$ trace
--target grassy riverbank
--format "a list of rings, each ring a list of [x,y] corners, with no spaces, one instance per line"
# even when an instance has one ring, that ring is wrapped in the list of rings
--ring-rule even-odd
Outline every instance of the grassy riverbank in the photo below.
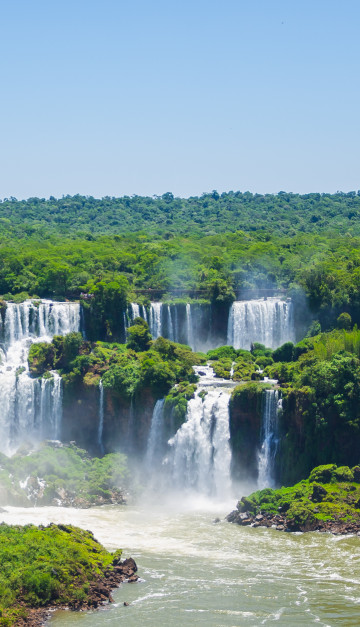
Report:
[[[134,574],[136,566],[132,559],[120,563],[121,549],[111,554],[96,540],[91,532],[70,526],[52,524],[46,527],[29,525],[25,526],[9,526],[3,523],[0,527],[0,627],[8,627],[15,625],[35,625],[42,621],[45,614],[44,609],[48,607],[62,607],[67,606],[76,609],[95,607],[104,602],[111,600],[111,590],[127,577],[138,578]]]

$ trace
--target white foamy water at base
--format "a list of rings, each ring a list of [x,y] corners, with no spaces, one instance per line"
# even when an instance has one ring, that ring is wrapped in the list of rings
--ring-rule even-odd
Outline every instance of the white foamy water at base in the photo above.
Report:
[[[360,596],[360,538],[334,536],[326,534],[289,534],[261,528],[242,528],[223,521],[224,516],[234,507],[234,503],[218,504],[203,500],[157,507],[154,495],[151,507],[105,507],[82,510],[51,508],[26,509],[8,508],[8,513],[1,513],[0,520],[13,524],[61,522],[75,524],[93,531],[97,539],[110,549],[124,547],[124,556],[133,556],[138,564],[141,581],[136,584],[123,584],[114,594],[115,604],[107,605],[99,611],[86,613],[56,612],[49,623],[49,627],[94,626],[114,627],[123,624],[132,627],[144,624],[153,627],[166,626],[205,625],[213,627],[256,626],[278,624],[287,627],[316,625],[334,627],[341,625],[349,627],[359,625]],[[220,523],[214,524],[215,517],[222,519]],[[131,604],[124,608],[124,601]]]
[[[35,379],[30,376],[28,364],[28,353],[32,344],[38,342],[51,342],[54,335],[63,335],[80,329],[80,305],[76,303],[63,303],[48,300],[38,301],[27,300],[19,304],[7,303],[4,322],[0,317],[0,392],[0,451],[6,454],[12,454],[23,442],[35,442],[45,438],[60,438],[62,413],[62,381],[57,372],[51,371],[52,377]]]

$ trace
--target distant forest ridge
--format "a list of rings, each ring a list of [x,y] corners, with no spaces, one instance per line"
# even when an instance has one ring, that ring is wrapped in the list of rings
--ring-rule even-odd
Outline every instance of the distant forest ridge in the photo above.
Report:
[[[216,190],[198,197],[182,198],[174,197],[171,192],[152,197],[132,196],[95,198],[91,196],[65,196],[60,199],[31,198],[19,201],[15,198],[0,200],[0,233],[19,237],[33,235],[42,231],[69,234],[95,235],[132,233],[144,230],[155,235],[210,235],[241,230],[246,232],[263,231],[280,235],[293,236],[300,232],[307,233],[330,233],[360,235],[360,191],[338,192],[334,194],[314,193],[301,195],[281,191],[277,194],[255,194],[248,192],[229,192],[220,194]]]

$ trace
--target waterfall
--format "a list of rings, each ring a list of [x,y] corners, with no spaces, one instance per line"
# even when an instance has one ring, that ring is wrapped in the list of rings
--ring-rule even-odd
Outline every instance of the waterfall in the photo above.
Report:
[[[52,370],[48,378],[34,379],[29,376],[27,359],[29,349],[32,343],[38,341],[51,341],[55,334],[63,334],[80,330],[80,305],[76,303],[61,303],[45,300],[40,302],[28,300],[20,304],[7,303],[4,321],[0,329],[1,333],[0,340],[2,344],[0,370],[0,451],[11,454],[22,442],[48,438],[55,439],[60,436],[62,416],[62,381],[57,372]]]
[[[194,343],[194,339],[193,328],[191,310],[191,306],[188,302],[186,305],[186,318],[187,340],[187,344],[194,350],[195,350]]]
[[[174,340],[175,342],[179,342],[179,331],[178,312],[177,308],[175,305],[174,312],[174,321],[175,325],[174,334]]]
[[[104,413],[104,390],[102,380],[100,380],[99,385],[99,412],[98,435],[98,444],[101,451],[102,453],[103,451],[103,435]]]
[[[162,335],[162,302],[151,302],[149,325],[151,334],[154,340],[155,339]]]
[[[136,303],[132,303],[130,304],[131,310],[131,323],[135,318],[140,317],[140,306]]]
[[[284,301],[274,298],[268,298],[267,300],[235,301],[232,305],[229,314],[227,344],[234,346],[235,349],[242,348],[249,350],[253,342],[265,344],[265,346],[274,349],[288,341],[294,341],[295,337],[293,311],[293,307],[290,300]]]
[[[213,370],[208,367],[195,368],[200,375],[200,381],[194,398],[188,402],[186,420],[169,442],[171,450],[168,457],[169,471],[173,484],[179,488],[184,488],[204,494],[225,497],[229,495],[231,486],[230,470],[231,458],[229,424],[229,411],[230,389],[234,384],[221,380],[215,380]]]
[[[264,390],[264,394],[262,418],[262,443],[258,458],[258,488],[262,489],[266,487],[274,487],[274,483],[273,474],[275,457],[277,449],[277,427],[279,410],[281,409],[281,400],[279,396],[278,390],[272,389]]]
[[[162,454],[163,414],[164,398],[156,402],[153,412],[147,445],[145,461],[145,468],[150,474],[161,458]]]
[[[168,327],[168,339],[172,341],[176,341],[175,340],[174,328],[171,314],[171,310],[170,305],[167,305],[167,309]]]

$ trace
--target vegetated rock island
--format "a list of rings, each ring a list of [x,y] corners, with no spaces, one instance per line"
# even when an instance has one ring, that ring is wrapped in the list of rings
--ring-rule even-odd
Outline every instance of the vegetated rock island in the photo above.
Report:
[[[19,626],[36,627],[45,623],[50,608],[67,608],[75,610],[92,609],[113,601],[111,591],[125,581],[134,582],[138,579],[136,562],[131,558],[121,560],[122,551],[118,550],[114,553],[108,552],[94,537],[92,533],[69,525],[27,526],[11,526],[1,523],[0,531],[0,627]]]
[[[245,526],[274,528],[279,531],[299,531],[306,532],[311,531],[330,532],[336,534],[360,534],[360,467],[356,466],[351,469],[346,466],[338,467],[335,463],[316,467],[312,471],[308,479],[303,480],[291,487],[283,487],[279,489],[273,489],[267,488],[254,492],[250,496],[241,498],[237,505],[237,509],[231,512],[226,518],[229,522]]]

